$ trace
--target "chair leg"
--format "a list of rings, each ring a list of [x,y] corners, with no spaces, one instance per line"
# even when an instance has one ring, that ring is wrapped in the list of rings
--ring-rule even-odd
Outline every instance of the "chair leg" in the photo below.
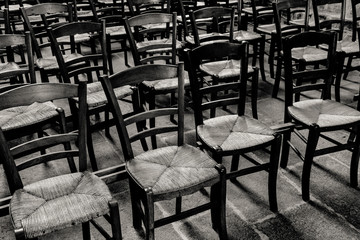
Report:
[[[88,115],[87,122],[87,144],[89,157],[92,169],[94,170],[92,171],[97,171],[98,169],[98,168],[95,155],[93,143],[92,138],[92,133],[90,127],[90,119]]]
[[[338,102],[340,102],[340,92],[341,76],[343,71],[343,67],[345,59],[345,55],[344,57],[343,54],[337,54],[340,55],[336,58],[338,58],[337,65],[336,77],[335,82],[335,100]]]
[[[280,154],[281,142],[281,135],[276,135],[271,147],[270,163],[269,168],[268,189],[269,200],[270,208],[271,211],[276,212],[278,211],[277,198],[277,184],[278,166]]]
[[[283,134],[282,147],[281,157],[280,166],[282,168],[286,168],[288,163],[289,153],[290,147],[289,143],[291,139],[291,131],[288,131]]]
[[[262,80],[266,82],[265,70],[264,63],[265,46],[265,36],[262,36],[261,40],[260,41],[260,50],[258,56],[259,54],[259,66]]]
[[[360,127],[358,126],[356,130],[355,146],[353,150],[351,161],[350,170],[350,186],[355,188],[356,187],[358,186],[358,170],[359,164],[360,146]]]
[[[281,77],[282,60],[281,56],[278,56],[277,59],[276,73],[275,80],[272,93],[272,97],[275,98],[276,98],[278,94],[279,88]]]
[[[308,140],[306,148],[302,176],[302,199],[305,201],[309,201],[310,197],[310,193],[309,189],[310,185],[310,178],[311,168],[313,160],[314,155],[318,141],[320,133],[319,129],[318,131],[318,126],[314,126],[310,127],[309,132]]]
[[[235,154],[232,156],[231,169],[230,167],[230,172],[237,171],[239,166],[240,155],[239,154]],[[230,181],[232,182],[236,182],[236,178],[231,178]]]
[[[104,118],[105,118],[104,120],[106,124],[105,129],[105,136],[109,138],[111,138],[110,130],[110,126],[109,119],[110,112],[107,108],[104,112]]]
[[[229,239],[228,238],[227,234],[226,217],[226,169],[221,165],[217,165],[216,167],[219,172],[220,176],[220,181],[216,184],[211,187],[210,200],[212,202],[211,215],[212,225],[214,230],[219,234],[219,238],[223,240]]]
[[[130,178],[129,180],[130,192],[132,209],[133,225],[134,228],[136,229],[140,229],[142,224],[141,213],[140,208],[141,210],[140,198],[140,194],[137,190],[136,182],[135,184]]]
[[[252,77],[252,83],[251,81],[252,86],[251,91],[251,102],[253,118],[258,119],[257,109],[257,105],[258,87],[258,69],[255,69],[255,71]]]
[[[18,229],[16,229],[14,230],[16,239],[19,240],[23,240],[27,239],[25,237],[24,229],[22,228]]]
[[[274,78],[274,63],[275,47],[275,36],[273,35],[272,34],[271,38],[269,53],[268,61],[270,70],[270,77],[273,78]]]
[[[349,56],[347,64],[345,69],[347,70],[344,72],[343,79],[346,79],[348,75],[349,71],[350,67],[351,68],[353,56]]]
[[[83,237],[84,240],[89,240],[91,239],[90,228],[90,222],[84,222],[86,223],[82,223],[82,227]]]
[[[153,240],[155,239],[154,232],[154,206],[152,189],[150,188],[149,188],[145,190],[146,197],[144,205],[145,211],[145,220],[146,238],[148,240]]]
[[[155,95],[154,93],[150,93],[149,96],[149,110],[155,109]],[[156,136],[151,136],[151,138],[152,148],[155,149],[157,148]],[[155,126],[155,118],[152,118],[149,120],[150,124],[150,128],[156,127]]]
[[[176,212],[175,210],[176,214],[177,214],[181,213],[182,205],[182,197],[177,197],[176,200]]]
[[[118,206],[118,202],[116,200],[112,200],[109,202],[110,214],[112,230],[112,239],[117,240],[118,240],[122,239],[121,226],[120,215]]]

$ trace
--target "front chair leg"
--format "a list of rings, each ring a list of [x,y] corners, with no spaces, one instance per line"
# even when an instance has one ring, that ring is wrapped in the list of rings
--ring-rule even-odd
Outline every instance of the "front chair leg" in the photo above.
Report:
[[[146,238],[148,240],[153,240],[155,239],[154,232],[154,206],[152,189],[150,188],[146,188],[148,189],[145,189],[146,198],[144,203],[145,213],[145,220]]]
[[[358,170],[359,164],[360,146],[360,126],[357,126],[356,129],[355,146],[353,150],[351,161],[350,170],[350,186],[355,188],[356,187],[358,186]]]
[[[122,239],[121,226],[120,215],[117,201],[113,199],[114,200],[109,201],[110,214],[112,230],[112,235],[114,240],[120,240]]]
[[[211,215],[212,225],[214,230],[219,234],[219,238],[222,239],[228,239],[227,233],[226,218],[226,170],[222,165],[218,164],[215,168],[219,171],[220,177],[220,181],[211,187],[210,200],[212,202]]]
[[[309,135],[307,144],[306,149],[304,161],[302,176],[302,199],[305,201],[309,201],[310,197],[309,184],[310,186],[310,178],[311,168],[314,156],[320,133],[319,128],[316,124],[315,126],[311,126],[309,130]]]
[[[271,211],[276,212],[278,211],[277,198],[277,190],[276,192],[277,186],[278,165],[279,161],[281,144],[281,135],[277,134],[276,135],[271,147],[270,163],[269,170],[268,186],[268,190],[270,209]]]
[[[90,228],[90,222],[84,222],[86,223],[82,223],[82,230],[83,236],[83,240],[89,240],[91,239]]]

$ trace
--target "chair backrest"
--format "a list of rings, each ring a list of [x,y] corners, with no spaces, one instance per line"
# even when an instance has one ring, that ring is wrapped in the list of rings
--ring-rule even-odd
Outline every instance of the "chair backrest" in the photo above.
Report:
[[[131,16],[135,16],[140,14],[149,13],[159,12],[166,13],[170,13],[170,0],[128,0],[129,9],[130,9]]]
[[[351,0],[352,12],[352,40],[355,41],[357,40],[355,39],[360,39],[360,34],[359,27],[358,27],[360,23],[360,16],[358,16],[358,12],[357,12],[360,7],[360,0]]]
[[[115,120],[124,155],[126,160],[132,159],[134,155],[131,145],[132,142],[144,139],[148,137],[166,133],[177,132],[178,140],[177,144],[180,146],[184,144],[184,67],[182,62],[177,65],[160,65],[156,64],[137,66],[115,74],[110,76],[105,76],[101,78],[102,85]],[[167,108],[163,108],[140,112],[125,119],[124,118],[113,89],[125,85],[137,85],[144,81],[158,81],[171,79],[172,78],[178,78],[178,102],[177,107]],[[177,125],[164,123],[160,124],[156,127],[150,128],[130,136],[127,130],[128,125],[142,122],[149,119],[154,119],[177,114],[178,116]]]
[[[207,7],[199,9],[194,11],[190,11],[190,16],[192,28],[192,32],[194,40],[196,46],[200,46],[200,44],[204,42],[219,41],[223,40],[232,41],[233,37],[234,30],[235,12],[235,8],[227,8],[219,6],[212,7]],[[211,34],[207,37],[200,37],[201,31],[204,32],[205,29],[205,33],[225,33],[223,34],[217,34],[213,35]]]
[[[95,21],[96,17],[95,18],[96,13],[96,9],[95,2],[92,0],[72,0],[73,11],[74,21]]]
[[[9,34],[11,33],[10,22],[9,16],[9,12],[8,8],[5,8],[0,10],[0,33],[3,34]]]
[[[266,23],[266,24],[271,23],[273,22],[273,18],[274,18],[271,4],[270,2],[270,5],[268,1],[259,0],[261,1],[254,0],[251,0],[251,4],[253,20],[253,31],[256,31],[259,25]]]
[[[338,39],[339,41],[343,39],[343,36],[345,24],[346,4],[346,0],[312,0],[313,6],[313,11],[315,23],[316,30],[318,31],[323,30],[325,29],[330,30],[330,29],[338,32]],[[322,7],[323,9],[325,5],[329,6],[330,5],[335,5],[335,6],[337,10],[337,16],[332,15],[328,17],[326,13],[321,14]],[[320,20],[323,19],[325,20]]]
[[[83,22],[74,22],[65,24],[55,28],[48,28],[47,31],[50,39],[51,45],[57,59],[61,73],[64,82],[68,83],[72,82],[72,78],[75,83],[77,83],[78,79],[86,75],[88,82],[93,82],[93,74],[96,73],[97,78],[102,74],[108,74],[108,59],[106,43],[106,35],[105,22],[98,23],[94,22]],[[90,38],[91,42],[91,53],[89,54],[79,56],[69,61],[65,61],[63,51],[58,40],[60,38],[66,37],[70,42],[70,52],[75,54],[77,45],[74,38],[75,34],[84,34],[86,33],[91,33],[93,37]],[[96,38],[100,40],[101,53],[97,53],[95,43]]]
[[[53,3],[44,3],[40,4],[37,4],[33,6],[25,8],[20,8],[24,24],[25,29],[30,32],[34,50],[35,53],[38,58],[42,58],[42,54],[41,49],[45,48],[50,46],[50,44],[47,39],[48,39],[46,29],[50,26],[56,27],[67,22],[72,22],[73,20],[72,8],[71,4]],[[31,18],[35,18],[38,17],[42,18],[35,21],[31,20]],[[61,22],[59,22],[60,20],[61,17]]]
[[[172,64],[176,64],[176,37],[177,31],[176,26],[177,22],[176,17],[176,13],[171,14],[165,13],[146,13],[129,18],[125,18],[125,27],[132,52],[134,62],[135,66],[159,60],[163,60]],[[159,41],[146,41],[153,39],[155,35]],[[161,52],[170,52],[170,54],[161,54]],[[160,36],[163,40],[159,40]],[[147,54],[151,52],[153,55]]]
[[[316,90],[321,92],[322,99],[329,99],[331,96],[331,85],[335,68],[336,38],[336,33],[331,31],[317,32],[309,31],[311,32],[305,32],[289,36],[283,39],[284,64],[285,76],[285,110],[288,106],[292,106],[296,96],[307,91]],[[294,48],[302,48],[308,46],[318,46],[319,44],[327,48],[327,58],[326,63],[322,64],[319,68],[309,68],[294,70],[292,64],[292,53]],[[286,113],[285,115],[285,121],[287,118]],[[302,84],[295,84],[300,83]]]
[[[248,59],[248,45],[246,42],[242,43],[219,42],[205,45],[192,49],[193,50],[186,49],[186,64],[189,74],[192,94],[193,98],[195,115],[195,126],[203,124],[203,119],[206,111],[219,107],[231,105],[237,105],[237,113],[239,116],[244,115],[245,110],[246,94]],[[203,83],[202,76],[200,72],[200,65],[212,61],[222,61],[220,60],[226,61],[219,67],[235,64],[236,68],[238,67],[238,81],[230,82],[219,82],[215,85],[210,85]],[[229,91],[229,94],[217,94],[223,92]],[[207,101],[203,101],[207,96],[211,96]],[[235,96],[233,90],[235,90]]]
[[[60,159],[67,160],[68,157],[79,157],[79,171],[85,171],[87,166],[86,159],[86,124],[79,124],[79,128],[78,132],[64,133],[34,139],[10,148],[5,138],[3,131],[0,128],[0,154],[11,193],[24,186],[20,177],[19,171],[44,163]],[[39,101],[39,102],[71,97],[79,97],[79,122],[82,123],[86,121],[86,83],[83,82],[78,85],[72,84],[62,84],[50,83],[32,84],[21,86],[0,94],[0,99],[3,104],[1,106],[8,107],[19,106],[23,104],[28,104],[32,102]],[[34,155],[35,152],[66,143],[72,141],[78,141],[78,149],[50,150],[46,153],[41,155]],[[21,163],[15,163],[14,158],[22,158]]]
[[[308,0],[279,0],[272,3],[273,8],[274,20],[276,28],[276,32],[277,46],[278,51],[281,51],[282,47],[282,37],[289,35],[299,33],[304,30],[308,30],[309,23],[308,10]],[[282,18],[283,14],[287,15],[294,9],[297,11],[298,8],[303,8],[301,11],[305,10],[305,15],[303,23],[299,24],[293,24],[283,25]],[[288,22],[291,20],[287,17],[286,21]]]
[[[180,0],[173,0],[172,2],[171,0],[171,5],[170,12],[176,12],[178,17],[179,15],[181,18],[181,26],[184,32],[183,31],[184,36],[188,36],[189,34],[189,29],[190,25],[188,21],[189,21],[190,17],[189,16],[189,12],[192,10],[196,10],[198,6],[197,5],[198,1],[194,0],[184,0],[186,1]]]
[[[0,34],[0,49],[6,49],[6,53],[7,63],[15,63],[16,61],[14,53],[15,49],[13,48],[16,46],[21,47],[22,49],[26,48],[27,57],[27,61],[25,61],[26,67],[20,67],[20,64],[18,67],[14,67],[7,69],[2,70],[0,73],[0,79],[9,79],[19,77],[21,78],[25,76],[29,83],[36,83],[36,78],[34,66],[31,37],[29,32],[26,32],[25,35],[17,34]],[[23,61],[20,63],[23,64]],[[22,57],[25,58],[25,56]]]

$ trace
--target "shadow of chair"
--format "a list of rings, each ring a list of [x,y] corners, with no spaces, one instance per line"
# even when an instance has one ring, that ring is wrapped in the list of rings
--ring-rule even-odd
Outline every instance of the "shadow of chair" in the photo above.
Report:
[[[126,162],[126,168],[129,175],[129,179],[133,219],[133,224],[136,229],[140,228],[143,221],[146,231],[146,239],[155,239],[153,229],[210,209],[213,228],[218,232],[220,239],[227,239],[225,212],[225,196],[226,192],[225,169],[205,153],[198,149],[184,142],[184,73],[183,64],[175,65],[160,65],[159,64],[138,66],[110,76],[102,78],[103,87],[108,97],[116,121],[116,125]],[[159,81],[164,80],[176,77],[179,81],[178,86],[178,104],[176,108],[164,108],[145,111],[128,118],[124,119],[114,93],[113,88],[123,84],[137,85],[144,81]],[[177,146],[165,146],[141,153],[135,156],[131,144],[133,142],[154,135],[167,134],[177,134]],[[176,114],[178,124],[164,123],[159,126],[142,131],[133,135],[129,135],[127,125],[153,118],[163,117],[171,114]],[[181,197],[194,193],[205,187],[211,187],[210,202],[185,211],[181,211]],[[154,203],[160,201],[173,199],[176,198],[176,214],[154,221]],[[142,203],[144,210],[140,208]]]
[[[357,110],[335,101],[330,100],[330,92],[335,66],[336,38],[336,32],[305,32],[284,38],[283,42],[285,78],[285,108],[284,123],[294,123],[293,129],[284,135],[281,161],[280,166],[284,168],[287,166],[290,146],[304,162],[301,180],[302,182],[302,199],[307,202],[310,198],[310,175],[312,164],[315,157],[322,155],[344,150],[348,150],[352,151],[350,170],[350,185],[355,188],[358,183],[358,170],[360,138],[358,137],[360,132],[360,112]],[[317,69],[310,68],[293,70],[292,63],[292,49],[326,44],[327,53],[326,64],[322,65]],[[330,135],[330,133],[342,130],[349,131],[355,136],[355,140],[351,139],[345,142],[340,139],[336,139],[336,135]],[[300,151],[297,146],[290,142],[292,131],[305,143],[306,147],[305,154]],[[329,142],[331,146],[323,147],[318,147],[319,139]],[[310,99],[300,99],[306,94],[310,95]],[[300,130],[308,130],[307,138]],[[300,80],[302,84],[295,84]]]
[[[211,153],[213,157],[220,164],[225,156],[232,156],[231,168],[227,174],[227,179],[234,181],[237,177],[265,170],[269,173],[268,178],[268,189],[270,208],[274,212],[278,211],[276,191],[277,174],[281,141],[281,136],[258,120],[245,115],[246,93],[248,60],[247,56],[248,48],[248,43],[237,44],[224,42],[210,44],[198,47],[192,50],[187,50],[186,64],[188,65],[192,93],[194,105],[194,109],[196,133],[198,144],[207,151]],[[227,82],[220,82],[216,84],[207,84],[199,80],[199,72],[204,71],[204,66],[209,59],[224,59],[224,74],[232,73],[237,77],[237,81]],[[267,148],[271,145],[270,161],[266,162],[260,162],[245,154],[253,151]],[[240,154],[255,166],[238,170]],[[231,107],[235,106],[235,113],[221,115],[219,113],[224,106]],[[234,64],[232,58],[237,59],[238,64]],[[225,67],[234,65],[232,69]]]
[[[61,133],[31,140],[15,146],[10,149],[3,132],[0,127],[0,154],[7,179],[9,188],[12,195],[8,209],[13,225],[16,239],[25,239],[36,238],[43,235],[78,224],[83,224],[83,239],[90,239],[90,221],[94,222],[97,217],[104,216],[108,219],[112,226],[113,239],[121,239],[120,219],[117,201],[113,199],[107,186],[102,180],[86,170],[87,166],[86,153],[86,124],[81,124],[86,118],[86,83],[82,82],[78,85],[49,83],[25,85],[6,92],[0,95],[3,104],[9,107],[26,104],[37,101],[44,102],[62,98],[79,97],[79,121],[81,126],[77,132],[69,132],[65,131]],[[67,159],[71,173],[45,179],[33,182],[29,179],[30,184],[24,185],[19,172],[30,167],[35,174],[40,164],[46,164],[52,161]],[[79,149],[71,149],[69,142],[78,141]],[[34,156],[34,153],[49,148],[53,149],[44,154]],[[64,144],[64,150],[54,150],[53,147]],[[79,158],[79,173],[73,158]],[[104,229],[106,237],[110,237]]]

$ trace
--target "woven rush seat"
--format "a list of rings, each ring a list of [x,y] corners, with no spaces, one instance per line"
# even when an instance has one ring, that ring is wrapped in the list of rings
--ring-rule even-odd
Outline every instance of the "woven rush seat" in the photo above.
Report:
[[[338,41],[337,44],[337,51],[343,51],[347,54],[356,53],[360,51],[359,48],[359,42],[357,41],[351,41],[351,39],[345,39],[341,41]]]
[[[52,102],[48,102],[40,103],[36,102],[28,106],[22,106],[5,109],[0,112],[0,127],[5,131],[35,124],[52,118],[59,115],[57,111],[56,112],[57,107]]]
[[[99,106],[104,105],[108,102],[104,91],[102,87],[101,82],[95,82],[87,84],[87,104],[89,108],[91,108]],[[130,85],[127,85],[114,89],[115,95],[119,100],[133,94],[133,91]],[[76,96],[75,100],[78,101],[78,99]]]
[[[261,38],[261,36],[260,34],[248,31],[244,31],[240,30],[239,31],[235,31],[233,37],[235,41],[250,41],[256,39]]]
[[[10,203],[10,212],[11,218],[16,229],[23,228],[27,238],[32,238],[81,223],[105,214],[109,212],[108,201],[112,199],[111,194],[106,185],[100,178],[88,172],[63,175],[47,179],[27,185],[22,189],[15,191]]]
[[[242,11],[243,12],[249,14],[253,15],[251,14],[253,14],[253,10],[252,7],[245,7],[247,8],[243,8]],[[267,10],[263,12],[267,14],[272,14],[273,12],[273,10],[271,9]],[[265,6],[257,6],[255,7],[257,11],[258,10],[265,8]]]
[[[323,49],[310,46],[305,47],[297,48],[293,49],[292,54],[293,58],[299,60],[299,59],[303,59],[307,62],[315,62],[319,61],[324,60],[327,58],[327,51],[324,51]]]
[[[244,149],[248,148],[272,141],[274,138],[274,131],[272,130],[264,124],[257,120],[246,116],[230,115],[226,115],[218,117],[205,120],[203,125],[198,125],[197,130],[198,136],[209,146],[215,149],[221,149],[225,152],[228,151],[232,151],[238,149]]]
[[[166,38],[162,39],[154,40],[138,42],[136,43],[137,47],[139,50],[139,52],[143,52],[145,51],[149,53],[159,53],[172,51],[171,50],[172,39]],[[162,47],[158,49],[147,49],[147,47],[150,47],[154,45],[160,45],[163,44],[168,44],[171,46],[167,48]],[[182,49],[184,45],[181,41],[176,40],[176,49]],[[141,48],[145,48],[146,49],[141,49]]]
[[[126,33],[125,27],[123,26],[114,26],[110,27],[106,27],[106,33],[109,34],[111,35],[109,36],[125,35]]]
[[[177,90],[178,88],[178,79],[176,78],[170,78],[172,79],[168,79],[156,81],[144,81],[140,84],[142,85],[149,89],[160,92],[162,91],[167,92],[170,90]],[[190,85],[189,77],[187,72],[185,72],[184,80],[184,84],[185,88],[189,87]]]
[[[19,11],[20,9],[20,5],[18,4],[10,4],[8,8],[10,12],[13,11]],[[23,6],[24,8],[33,6],[29,4],[24,3],[26,4],[23,4]],[[2,6],[1,9],[2,10],[6,7],[4,6]]]
[[[133,159],[126,162],[126,167],[129,174],[143,189],[151,188],[154,195],[154,201],[160,200],[157,195],[164,196],[169,199],[187,194],[190,194],[197,191],[203,187],[210,186],[219,181],[219,172],[214,168],[217,163],[205,153],[194,147],[186,144],[182,146],[170,146],[152,150],[146,152],[137,156]]]
[[[293,106],[288,107],[288,111],[291,116],[296,120],[308,126],[315,124],[319,125],[321,127],[339,126],[357,122],[360,121],[360,112],[352,108],[335,101],[330,100],[312,99],[310,100],[306,100],[294,103]]]
[[[55,56],[50,56],[52,57],[47,57],[36,59],[35,63],[38,68],[41,68],[46,70],[57,69],[59,68],[57,60]],[[69,61],[77,58],[82,56],[81,54],[77,53],[70,53],[72,54],[64,55],[64,59],[65,61]],[[79,64],[81,64],[80,62]]]
[[[5,63],[0,63],[0,79],[7,79],[12,76],[11,72],[20,69],[20,67],[17,63],[13,62],[9,62]]]
[[[209,44],[216,42],[220,42],[229,41],[224,39],[216,40],[209,41],[203,42],[200,41],[207,38],[216,37],[225,37],[230,35],[227,33],[208,33],[206,34],[201,34],[199,35],[200,45]],[[193,36],[186,36],[185,38],[186,42],[190,43],[191,44],[195,44],[195,40]]]
[[[230,78],[237,77],[240,75],[240,61],[238,60],[230,59],[232,60],[228,60],[216,61],[202,64],[199,66],[200,70],[207,74],[211,76],[213,76],[219,79],[226,79]],[[253,73],[254,71],[252,66],[248,66],[248,73]]]
[[[78,43],[88,41],[90,40],[91,34],[87,33],[82,33],[84,34],[76,34],[74,35],[75,43]],[[64,37],[60,37],[57,39],[58,43],[68,43],[70,42],[70,38],[67,36],[62,36]]]

